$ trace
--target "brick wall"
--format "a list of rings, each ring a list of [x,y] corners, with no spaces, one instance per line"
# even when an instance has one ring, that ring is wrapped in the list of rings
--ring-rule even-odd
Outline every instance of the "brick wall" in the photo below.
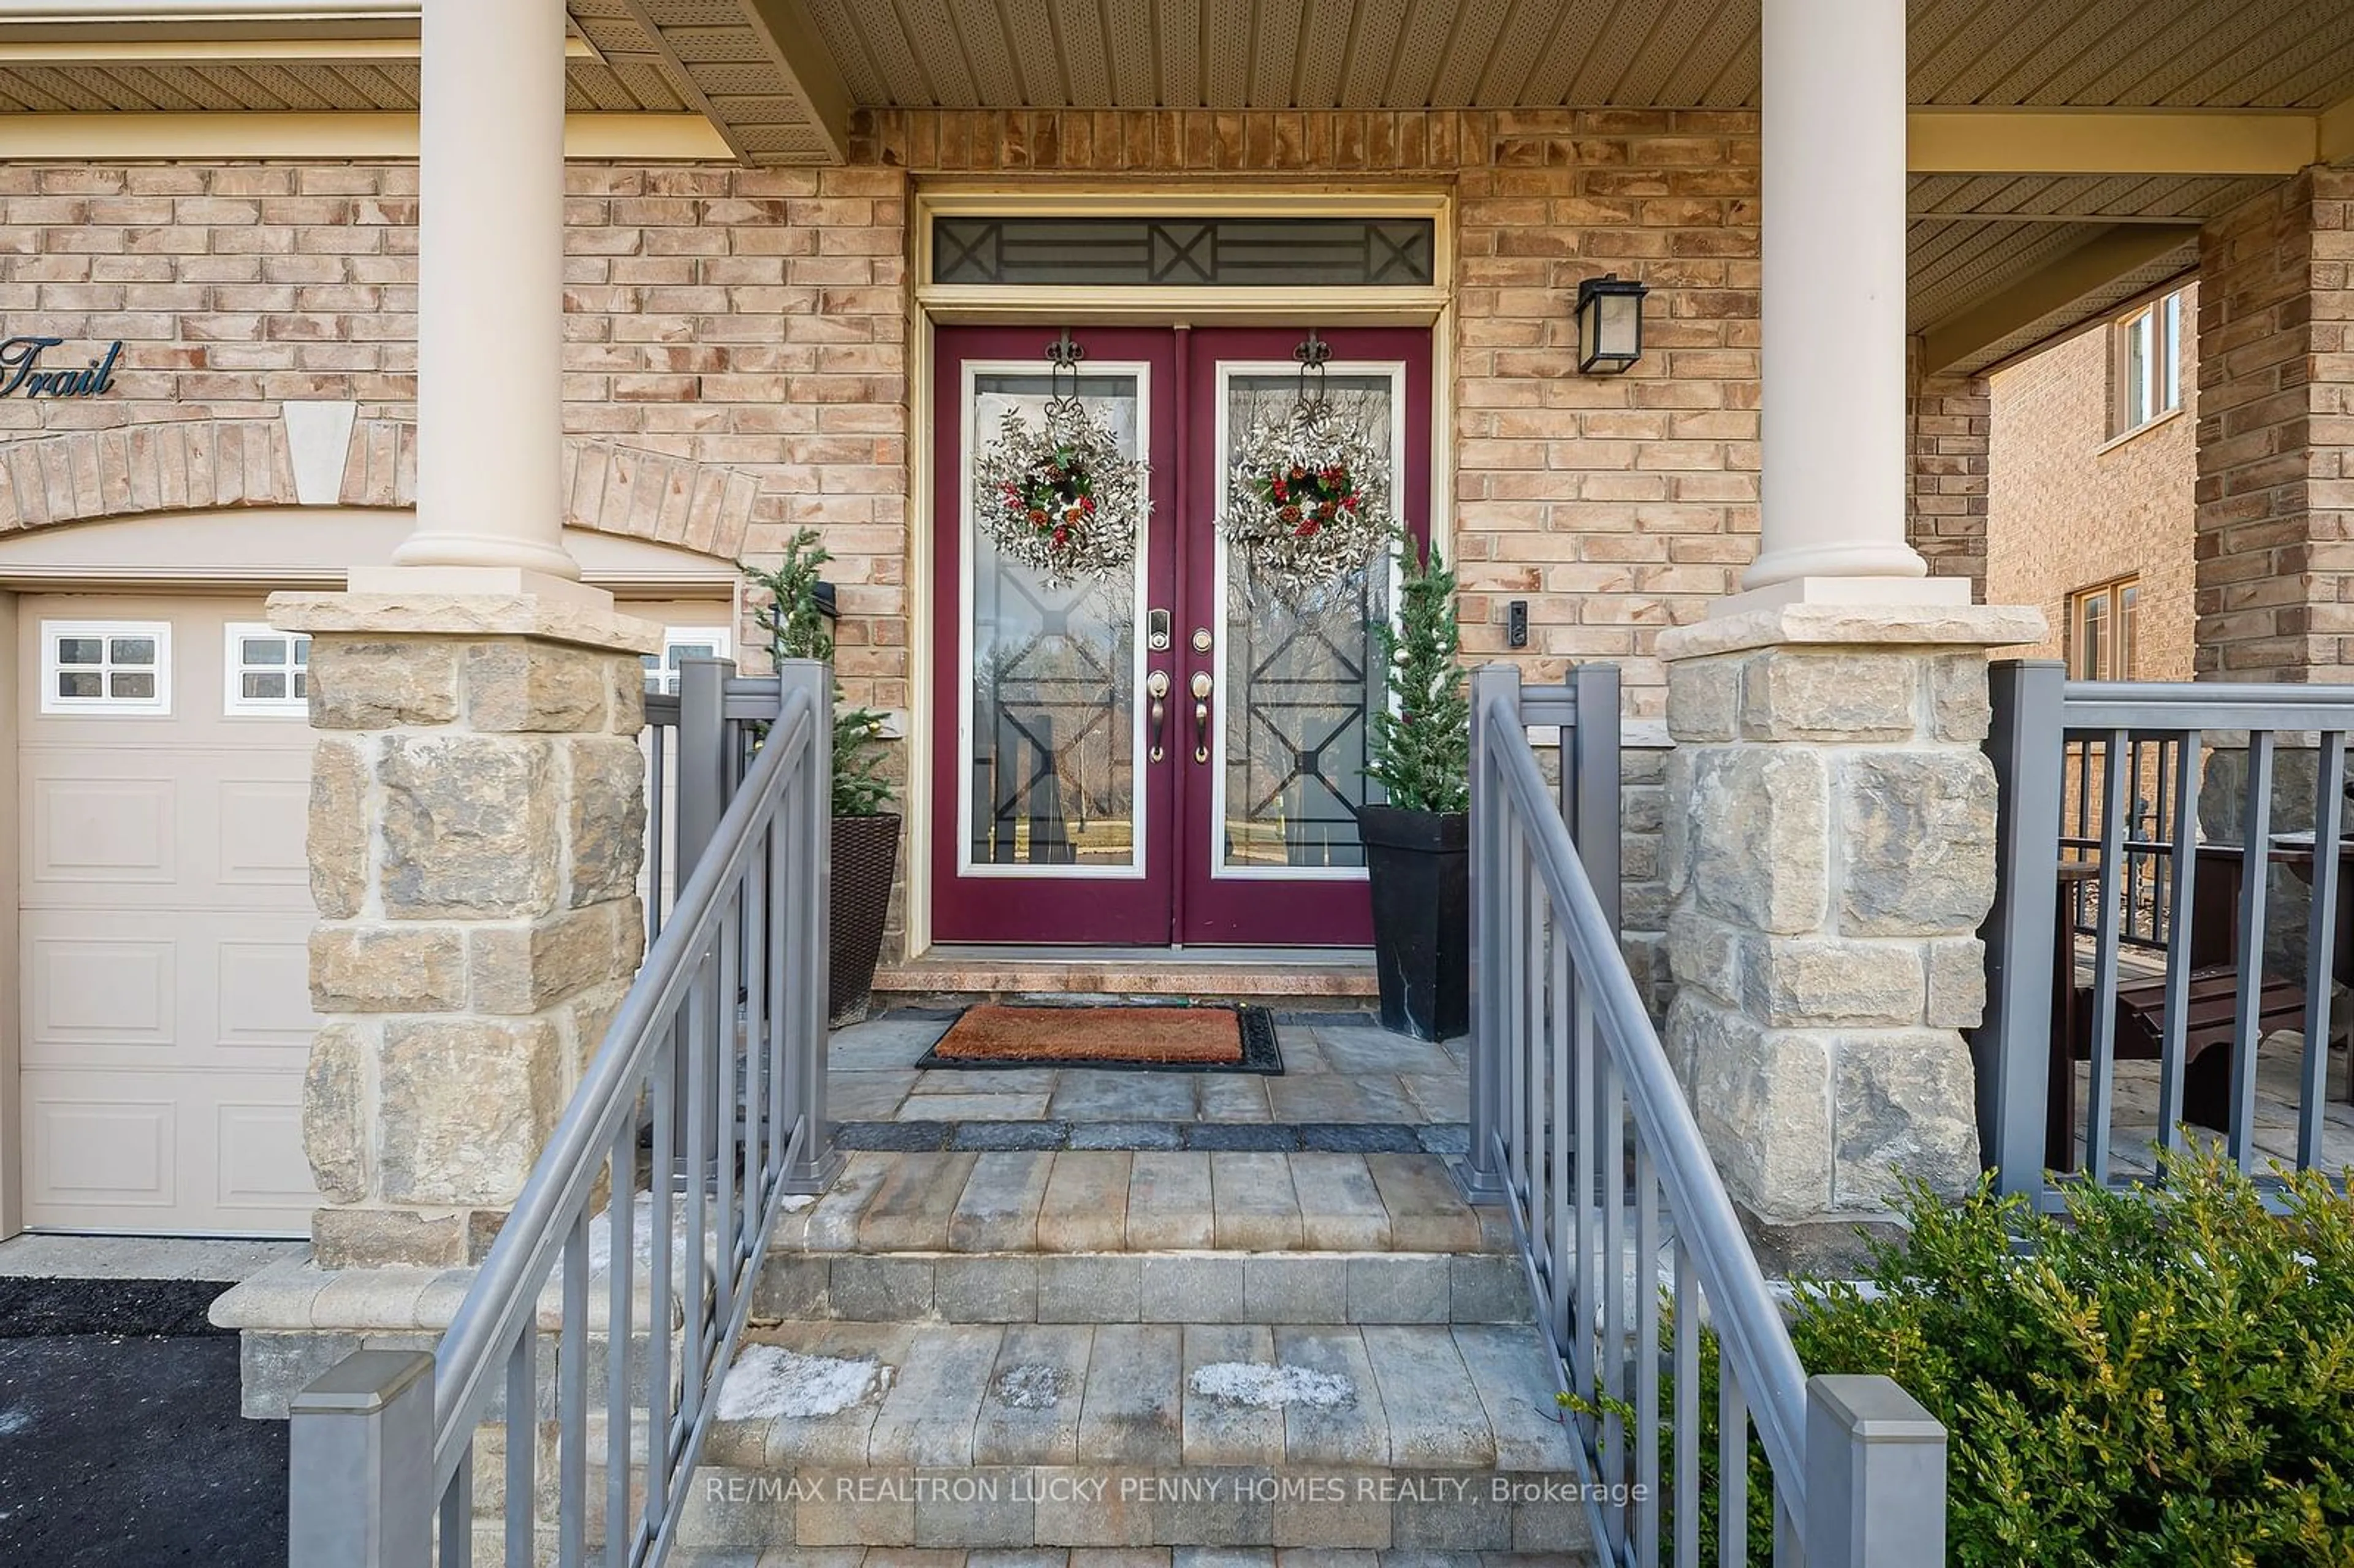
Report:
[[[905,177],[884,168],[797,171],[574,164],[567,168],[567,428],[585,441],[574,466],[576,521],[683,541],[738,503],[730,484],[758,486],[726,534],[758,557],[804,524],[823,528],[842,588],[841,669],[853,693],[886,708],[907,705]],[[94,401],[0,400],[0,444],[71,431],[183,425],[217,475],[258,461],[251,481],[215,487],[190,505],[284,500],[276,405],[286,398],[355,399],[362,418],[352,470],[370,501],[403,499],[405,469],[387,423],[413,418],[416,181],[413,164],[0,166],[0,313],[13,332],[125,344],[112,395]],[[62,515],[46,498],[12,493],[0,506],[10,523]],[[501,374],[495,345],[484,345],[482,374]],[[39,465],[5,465],[15,487]]]
[[[2076,335],[1992,376],[1992,462],[1987,590],[1989,603],[2040,605],[2051,630],[2044,643],[2005,652],[2055,659],[2065,655],[2066,597],[2071,591],[2138,573],[2137,680],[2185,680],[2194,673],[2194,434],[2200,409],[2198,347],[2188,328],[2200,307],[2195,285],[2184,293],[2181,361],[2184,411],[2114,444],[2110,440],[2110,337],[2107,327]]]
[[[1932,576],[1967,577],[1978,602],[2015,602],[1987,598],[1988,478],[1988,447],[1992,411],[1988,380],[1978,376],[1942,376],[1920,378],[1907,402],[1907,540],[1926,560]]]
[[[1453,538],[1465,590],[1461,608],[1467,658],[1516,658],[1532,681],[1558,681],[1572,661],[1609,660],[1624,666],[1628,713],[1651,719],[1664,714],[1664,676],[1652,651],[1659,630],[1699,618],[1712,599],[1732,591],[1757,548],[1757,122],[1746,111],[1589,111],[1281,113],[919,111],[875,115],[866,156],[927,173],[1146,174],[1276,179],[1325,172],[1366,185],[1451,182],[1458,198],[1453,355]],[[1655,754],[1630,762],[1624,912],[1638,975],[1663,975],[1655,937],[1665,918]],[[1645,359],[1621,377],[1578,376],[1575,302],[1578,281],[1611,270],[1647,283]],[[1505,648],[1507,606],[1529,600],[1532,645],[1517,655]]]
[[[573,434],[614,452],[634,485],[670,495],[706,465],[754,480],[743,548],[758,558],[803,524],[822,528],[843,584],[842,668],[853,694],[887,708],[908,705],[908,182],[932,174],[1113,175],[1450,185],[1458,197],[1452,367],[1453,535],[1464,575],[1467,652],[1502,656],[1507,601],[1531,601],[1530,677],[1555,680],[1574,659],[1624,664],[1630,714],[1655,719],[1665,706],[1654,638],[1731,590],[1755,551],[1758,453],[1756,120],[1744,111],[1127,113],[893,111],[867,118],[851,167],[822,172],[576,164],[569,168],[567,418]],[[403,164],[249,164],[0,167],[0,309],[15,329],[127,342],[118,395],[98,403],[0,403],[0,440],[94,425],[272,418],[281,397],[355,398],[369,430],[408,417],[413,391],[414,169]],[[1914,510],[1931,517],[1939,569],[1966,569],[1971,486],[1967,390],[1914,408],[1925,468]],[[1619,378],[1575,375],[1575,291],[1581,279],[1611,270],[1648,283],[1646,359]],[[1628,842],[1628,924],[1654,930],[1662,916],[1651,829]],[[575,514],[614,514],[615,461],[581,460]]]
[[[1730,591],[1755,551],[1757,478],[1757,150],[1755,116],[1743,111],[1587,111],[1502,112],[912,111],[875,115],[865,156],[922,173],[1150,174],[1279,179],[1325,172],[1367,187],[1451,182],[1458,196],[1454,378],[1454,535],[1465,585],[1465,649],[1474,659],[1503,656],[1506,602],[1529,599],[1532,643],[1522,661],[1532,680],[1557,680],[1572,660],[1614,660],[1625,665],[1631,713],[1661,715],[1665,691],[1651,645],[1659,628],[1697,618],[1711,599]],[[1623,377],[1578,376],[1574,300],[1580,280],[1613,270],[1648,283],[1645,359]]]
[[[2354,302],[2348,263],[2354,255],[2354,171],[2314,168],[2209,224],[2201,234],[2197,506],[2198,673],[2211,678],[2342,681],[2354,677],[2354,344],[2348,339]]]

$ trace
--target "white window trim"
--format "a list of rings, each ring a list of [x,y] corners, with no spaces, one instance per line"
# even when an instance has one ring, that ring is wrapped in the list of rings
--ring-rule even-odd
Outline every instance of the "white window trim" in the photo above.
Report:
[[[649,694],[673,692],[673,688],[664,683],[672,673],[672,654],[678,647],[712,645],[716,652],[710,656],[725,659],[734,658],[733,629],[722,626],[699,627],[683,626],[664,626],[663,641],[657,666],[643,673],[656,683],[648,686]]]
[[[42,620],[41,625],[41,712],[46,715],[167,715],[171,713],[172,628],[170,622],[116,620]],[[151,638],[156,647],[155,692],[154,698],[66,697],[58,693],[58,676],[64,668],[58,657],[58,642],[65,638],[90,638],[107,641],[126,637]],[[110,676],[114,668],[110,662],[98,667]]]
[[[2116,430],[2098,450],[2105,451],[2175,418],[2182,411],[2180,365],[2181,344],[2181,292],[2178,291],[2152,301],[2115,322],[2111,357]],[[2133,374],[2133,345],[2137,339],[2142,349],[2138,377]],[[2142,405],[2139,419],[2130,417],[2137,394]]]
[[[274,699],[248,697],[243,694],[241,677],[248,668],[243,662],[240,643],[247,637],[277,637],[302,645],[310,641],[309,633],[281,631],[262,622],[229,622],[225,629],[224,653],[224,716],[306,717],[310,709],[307,695]],[[302,666],[282,666],[290,673]]]

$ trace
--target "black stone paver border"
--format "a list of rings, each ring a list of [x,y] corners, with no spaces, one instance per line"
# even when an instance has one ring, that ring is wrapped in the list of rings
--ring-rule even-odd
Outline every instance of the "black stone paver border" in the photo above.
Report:
[[[1465,1124],[1097,1121],[1077,1122],[1047,1119],[1010,1121],[848,1121],[834,1128],[835,1146],[849,1151],[1044,1151],[1066,1150],[1150,1151],[1198,1150],[1251,1152],[1422,1152],[1461,1155],[1469,1146]]]

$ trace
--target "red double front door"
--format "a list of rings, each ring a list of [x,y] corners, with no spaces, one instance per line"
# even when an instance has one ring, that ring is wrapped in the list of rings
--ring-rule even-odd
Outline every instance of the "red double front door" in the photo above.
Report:
[[[942,942],[1352,946],[1371,941],[1370,910],[1354,810],[1364,801],[1367,718],[1383,692],[1372,626],[1391,613],[1393,568],[1385,557],[1304,592],[1273,593],[1243,553],[1225,548],[1217,526],[1235,448],[1257,424],[1286,416],[1303,390],[1294,355],[1307,330],[1076,328],[1078,397],[1149,469],[1150,508],[1129,565],[1061,584],[1004,556],[975,516],[976,463],[1012,409],[1034,429],[1055,387],[1044,352],[1058,328],[941,328],[936,409],[933,933]],[[1338,416],[1356,425],[1388,470],[1394,508],[1417,540],[1427,537],[1432,485],[1428,333],[1388,328],[1331,331],[1322,392]]]

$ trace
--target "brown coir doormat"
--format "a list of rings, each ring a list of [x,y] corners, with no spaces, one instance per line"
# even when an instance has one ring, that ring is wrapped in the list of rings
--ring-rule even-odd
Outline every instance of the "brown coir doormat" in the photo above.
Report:
[[[1192,1006],[1066,1007],[985,1004],[968,1008],[916,1066],[926,1068],[1081,1067],[1172,1071],[1214,1071],[1279,1074],[1283,1071],[1272,1015],[1259,1007]]]

